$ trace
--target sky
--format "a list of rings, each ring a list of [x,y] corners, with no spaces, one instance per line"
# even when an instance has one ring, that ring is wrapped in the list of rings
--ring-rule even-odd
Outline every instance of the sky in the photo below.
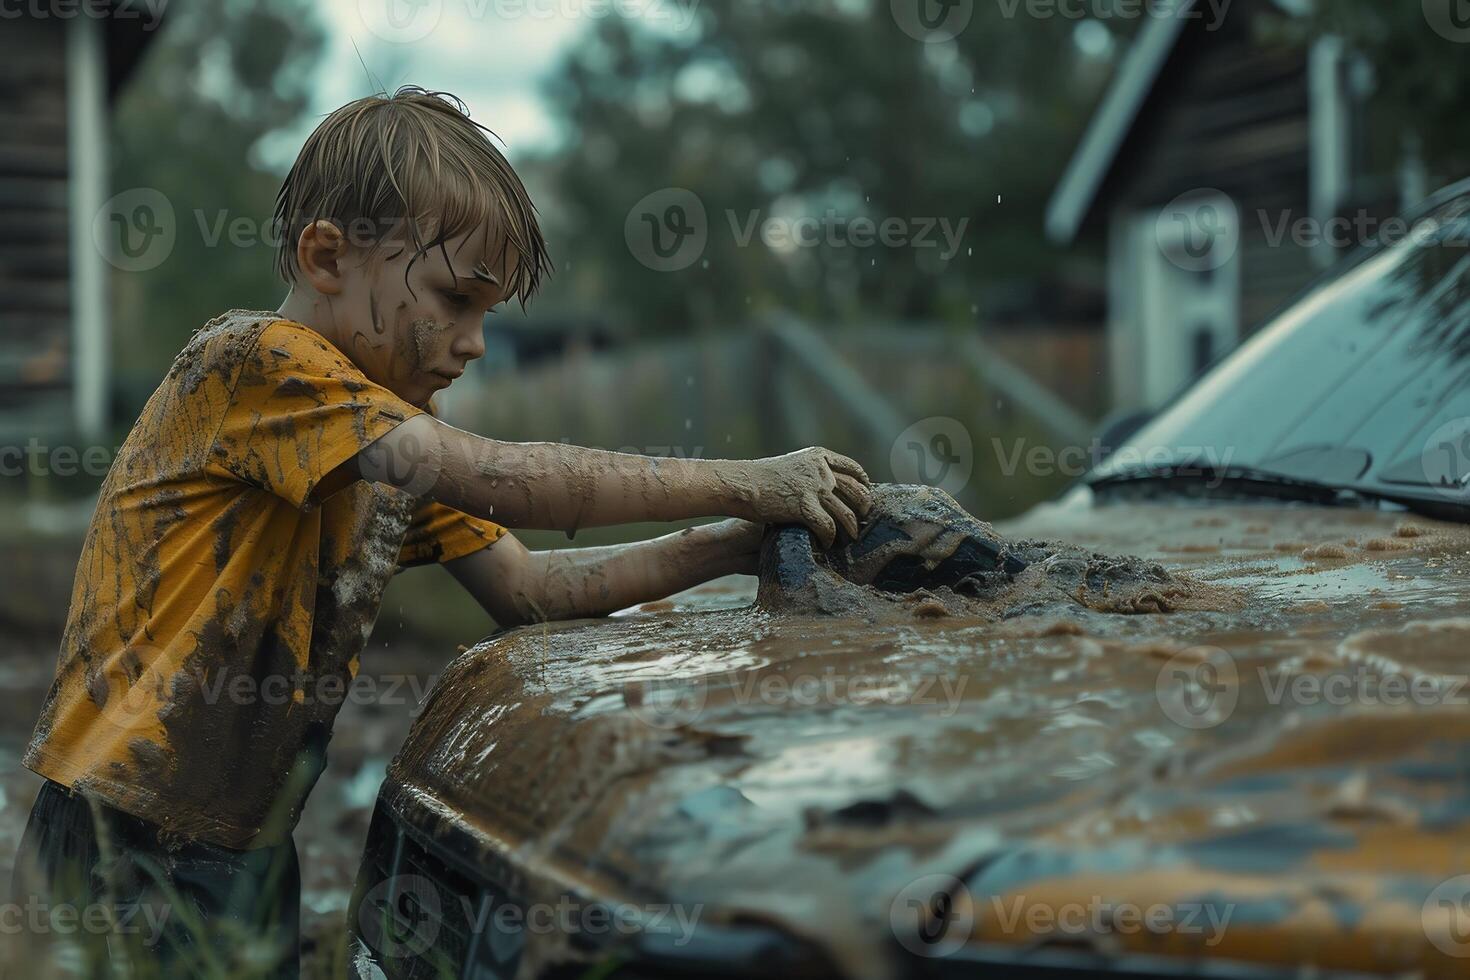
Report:
[[[472,116],[496,132],[514,156],[557,139],[537,90],[569,45],[587,26],[586,18],[504,16],[494,9],[506,5],[457,0],[329,0],[321,6],[321,17],[328,31],[327,56],[320,78],[316,113],[324,113],[371,91],[362,62],[389,91],[406,82],[453,92],[466,101]]]
[[[389,91],[406,82],[455,93],[467,103],[473,117],[500,135],[512,160],[530,150],[554,146],[559,136],[539,94],[539,85],[575,40],[602,17],[632,14],[654,26],[687,24],[688,0],[324,0],[318,9],[329,38],[310,120],[303,123],[303,132],[283,141],[297,146],[321,115],[374,89],[362,65]]]

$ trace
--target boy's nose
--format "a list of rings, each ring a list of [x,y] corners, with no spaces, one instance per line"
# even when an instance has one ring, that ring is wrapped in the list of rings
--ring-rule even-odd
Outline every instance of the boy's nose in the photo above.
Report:
[[[455,340],[451,348],[451,353],[472,360],[482,357],[485,353],[486,347],[483,335],[484,326],[482,321],[477,320],[458,332]]]

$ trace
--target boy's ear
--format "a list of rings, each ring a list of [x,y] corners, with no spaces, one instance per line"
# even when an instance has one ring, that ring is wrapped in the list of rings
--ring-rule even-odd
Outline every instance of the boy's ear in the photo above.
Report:
[[[348,243],[342,231],[332,221],[318,220],[304,226],[297,244],[297,264],[302,276],[320,293],[331,295],[339,294],[343,287],[341,262],[345,259]]]

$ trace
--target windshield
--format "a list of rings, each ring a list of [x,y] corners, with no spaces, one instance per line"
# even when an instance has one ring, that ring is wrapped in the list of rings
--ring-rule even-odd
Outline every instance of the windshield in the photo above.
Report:
[[[1470,194],[1462,193],[1432,207],[1394,244],[1372,247],[1309,292],[1201,378],[1090,475],[1089,483],[1112,478],[1167,461],[1202,463],[1216,469],[1244,467],[1383,496],[1460,506],[1470,503],[1470,383]]]

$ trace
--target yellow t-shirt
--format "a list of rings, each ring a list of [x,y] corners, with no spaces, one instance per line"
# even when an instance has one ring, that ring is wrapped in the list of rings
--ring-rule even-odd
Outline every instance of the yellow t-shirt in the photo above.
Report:
[[[506,530],[384,484],[357,481],[337,490],[319,485],[326,475],[419,410],[368,379],[336,348],[309,327],[267,314],[232,311],[196,332],[148,402],[104,482],[78,566],[56,676],[23,763],[30,769],[178,834],[236,848],[280,841],[294,826],[305,797],[325,763],[325,748],[389,580],[398,566],[452,560],[494,543]]]

